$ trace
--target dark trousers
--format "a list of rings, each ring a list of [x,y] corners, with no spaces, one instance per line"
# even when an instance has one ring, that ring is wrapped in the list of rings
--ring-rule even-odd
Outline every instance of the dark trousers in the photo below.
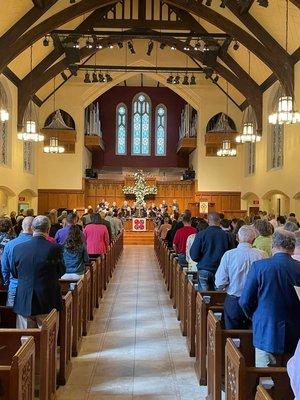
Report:
[[[239,302],[239,297],[233,296],[227,294],[224,304],[224,317],[225,329],[250,329],[251,325],[251,321],[246,317],[238,302]]]

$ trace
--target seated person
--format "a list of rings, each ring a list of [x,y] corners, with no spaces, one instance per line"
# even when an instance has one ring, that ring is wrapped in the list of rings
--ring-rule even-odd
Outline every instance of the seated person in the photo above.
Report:
[[[86,249],[85,244],[82,238],[80,229],[77,225],[73,225],[70,229],[63,248],[63,257],[66,269],[66,274],[62,276],[62,279],[68,279],[72,277],[79,277],[84,274],[85,270],[85,264],[89,262],[89,257]]]

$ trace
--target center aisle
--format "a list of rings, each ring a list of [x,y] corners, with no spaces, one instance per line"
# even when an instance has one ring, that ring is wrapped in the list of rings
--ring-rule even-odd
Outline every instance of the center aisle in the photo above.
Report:
[[[57,400],[106,400],[110,399],[123,400],[135,399],[154,400],[193,400],[205,398],[206,388],[198,386],[193,365],[195,360],[189,357],[186,349],[185,340],[181,335],[178,322],[165,288],[155,257],[153,246],[126,246],[107,290],[93,321],[87,337],[85,337],[78,357],[73,359],[73,369],[66,386],[58,389]]]

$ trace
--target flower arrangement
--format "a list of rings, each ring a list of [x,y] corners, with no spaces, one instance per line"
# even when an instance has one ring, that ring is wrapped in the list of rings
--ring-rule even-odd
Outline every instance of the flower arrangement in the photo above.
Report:
[[[157,188],[156,186],[152,187],[146,185],[145,176],[142,170],[137,170],[138,171],[134,173],[135,186],[124,186],[123,189],[123,193],[126,194],[133,194],[136,196],[136,200],[137,208],[139,208],[143,207],[144,203],[145,196],[150,195],[157,194]]]

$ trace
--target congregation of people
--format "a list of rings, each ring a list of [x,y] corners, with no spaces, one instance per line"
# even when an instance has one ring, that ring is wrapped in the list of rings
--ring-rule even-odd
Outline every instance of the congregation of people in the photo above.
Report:
[[[12,307],[17,316],[16,327],[22,329],[40,327],[43,320],[52,309],[61,310],[61,295],[59,283],[59,279],[78,279],[85,273],[86,266],[91,258],[102,257],[106,254],[111,243],[123,230],[122,220],[113,213],[104,214],[100,209],[95,212],[89,208],[87,213],[80,218],[76,211],[70,212],[63,210],[59,216],[57,210],[52,210],[46,215],[35,216],[32,209],[22,210],[16,215],[15,211],[8,216],[0,217],[0,247],[1,279],[0,286],[7,291],[7,306]]]
[[[175,253],[181,267],[197,272],[199,291],[226,291],[226,296],[222,323],[226,329],[252,329],[257,367],[276,366],[286,366],[287,360],[292,365],[300,355],[300,301],[295,288],[300,286],[300,226],[293,212],[287,217],[280,216],[276,219],[273,214],[261,213],[250,218],[227,220],[223,214],[214,212],[208,213],[207,218],[193,218],[188,209],[181,215],[174,213],[171,219],[166,216],[158,228],[158,234]],[[292,387],[299,385],[299,377],[292,379]]]
[[[158,207],[154,205],[144,208],[144,215],[139,208],[139,215],[152,218],[158,235],[176,255],[181,266],[197,273],[199,291],[226,291],[223,322],[226,329],[253,329],[253,346],[256,351],[256,366],[283,366],[294,361],[293,355],[300,352],[300,301],[294,287],[300,287],[300,226],[293,212],[287,217],[264,213],[242,219],[226,219],[225,215],[214,212],[208,213],[207,218],[194,218],[188,209],[181,214],[175,199],[169,208],[165,201]],[[1,284],[8,291],[7,303],[17,315],[17,327],[23,329],[41,326],[43,320],[53,308],[60,311],[62,306],[59,279],[83,276],[88,259],[105,255],[111,243],[123,229],[124,220],[136,215],[136,210],[125,201],[121,208],[115,203],[110,204],[104,200],[94,210],[90,205],[80,218],[75,210],[69,212],[63,209],[59,216],[57,210],[52,210],[46,215],[35,216],[32,208],[0,218],[0,242]]]

